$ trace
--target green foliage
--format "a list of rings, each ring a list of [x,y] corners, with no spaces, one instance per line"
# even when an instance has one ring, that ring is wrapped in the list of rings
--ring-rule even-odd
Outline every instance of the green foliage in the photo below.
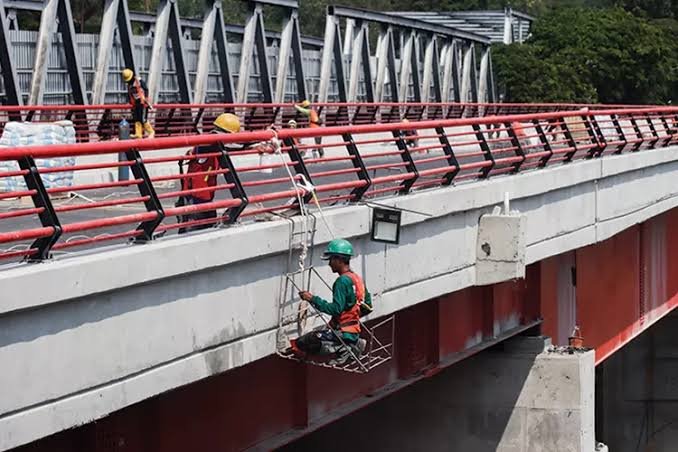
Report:
[[[530,40],[524,45],[517,44],[497,48],[494,54],[494,61],[498,79],[506,86],[507,101],[596,101],[606,103],[664,103],[676,96],[676,69],[678,65],[678,46],[664,27],[635,16],[619,8],[599,9],[568,8],[555,10],[545,15],[535,22]],[[544,85],[549,87],[548,92],[544,92]]]

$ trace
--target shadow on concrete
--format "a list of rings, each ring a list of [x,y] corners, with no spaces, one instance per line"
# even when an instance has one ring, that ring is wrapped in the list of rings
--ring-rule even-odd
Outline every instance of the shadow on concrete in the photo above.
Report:
[[[461,362],[430,378],[419,382],[311,434],[281,449],[287,452],[320,451],[326,452],[365,451],[446,451],[473,452],[494,451],[502,444],[502,450],[523,450],[520,445],[527,428],[524,410],[516,410],[515,406],[534,361],[536,353],[519,354],[506,352],[504,343]]]

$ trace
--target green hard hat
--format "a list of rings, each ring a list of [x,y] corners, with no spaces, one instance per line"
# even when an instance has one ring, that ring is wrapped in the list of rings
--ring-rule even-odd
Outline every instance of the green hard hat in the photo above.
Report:
[[[350,257],[353,256],[353,248],[350,242],[344,239],[335,239],[330,241],[322,257],[323,260],[329,260],[330,257],[336,255],[346,256]]]

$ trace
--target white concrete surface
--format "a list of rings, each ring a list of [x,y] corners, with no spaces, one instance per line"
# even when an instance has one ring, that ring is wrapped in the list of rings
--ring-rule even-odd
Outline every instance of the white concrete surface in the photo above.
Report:
[[[526,216],[517,214],[503,214],[492,212],[494,213],[481,216],[478,228],[478,237],[476,247],[476,285],[487,285],[514,279],[525,278],[526,223]]]
[[[6,389],[0,399],[0,450],[5,450],[71,426],[82,424],[164,391],[245,364],[274,352],[277,321],[277,292],[285,268],[290,223],[286,221],[272,221],[182,237],[172,237],[144,245],[125,246],[41,264],[28,265],[0,272],[0,369],[0,388]],[[375,316],[381,316],[476,283],[476,246],[479,218],[503,202],[506,191],[511,197],[511,208],[526,217],[525,264],[602,240],[626,228],[678,205],[678,147],[586,161],[394,198],[384,202],[433,215],[429,218],[404,212],[400,247],[370,242],[370,208],[360,205],[325,209],[332,231],[353,241],[359,256],[353,266],[362,273],[375,297]],[[316,241],[316,258],[330,237],[320,221]],[[320,273],[330,279],[329,271],[323,266]]]

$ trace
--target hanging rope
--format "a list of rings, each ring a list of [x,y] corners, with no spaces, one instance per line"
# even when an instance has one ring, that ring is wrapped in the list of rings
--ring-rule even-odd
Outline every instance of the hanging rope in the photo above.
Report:
[[[308,225],[309,217],[307,207],[304,202],[303,195],[305,190],[303,186],[299,186],[286,161],[282,153],[277,131],[272,129],[274,136],[271,140],[271,144],[273,148],[273,153],[279,156],[281,162],[286,171],[296,195],[297,200],[302,218],[302,228],[301,250],[298,259],[298,266],[301,277],[301,288],[306,291],[306,261],[308,256],[309,238],[309,229]],[[308,303],[302,299],[299,305],[297,318],[299,329],[303,331],[306,324],[308,313]]]

